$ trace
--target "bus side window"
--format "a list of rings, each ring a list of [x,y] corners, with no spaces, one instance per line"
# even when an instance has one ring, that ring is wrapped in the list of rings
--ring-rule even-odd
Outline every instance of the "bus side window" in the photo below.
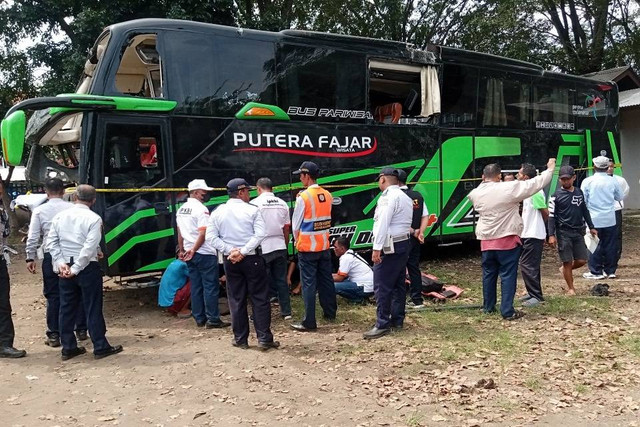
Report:
[[[147,125],[115,124],[109,123],[107,127],[104,161],[105,188],[121,188],[125,189],[146,187],[155,184],[165,176],[160,165],[161,155],[161,131],[159,126]],[[114,198],[119,198],[116,192]],[[122,193],[125,198],[127,193]]]
[[[530,91],[531,86],[528,77],[503,73],[499,74],[483,71],[480,81],[478,107],[478,123],[483,127],[504,127],[522,129],[526,129],[530,127],[531,106]]]
[[[115,77],[115,87],[112,89],[122,94],[148,98],[162,98],[160,58],[158,51],[156,49],[156,34],[144,34],[133,36],[129,41],[122,55],[117,73]]]
[[[575,89],[564,86],[535,85],[533,93],[533,120],[537,127],[547,126],[540,123],[553,123],[561,127],[553,127],[556,129],[562,129],[569,130],[574,122],[572,107],[575,102]]]
[[[445,64],[443,71],[442,109],[441,122],[443,126],[458,127],[476,127],[476,106],[478,75],[478,71],[474,68],[451,64]]]

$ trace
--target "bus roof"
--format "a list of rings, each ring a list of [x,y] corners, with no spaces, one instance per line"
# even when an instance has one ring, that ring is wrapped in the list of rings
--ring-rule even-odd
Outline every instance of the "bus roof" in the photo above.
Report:
[[[145,18],[118,23],[107,27],[107,30],[114,32],[126,32],[134,30],[160,30],[164,29],[177,30],[216,32],[222,35],[239,37],[246,36],[251,36],[262,39],[277,41],[284,40],[292,42],[298,40],[302,43],[307,43],[311,40],[316,41],[318,45],[338,46],[352,50],[367,52],[424,63],[432,63],[436,61],[455,62],[462,64],[475,65],[522,73],[535,76],[562,79],[588,84],[598,83],[599,81],[580,76],[544,70],[544,68],[536,64],[491,54],[444,46],[429,45],[424,49],[416,48],[413,44],[402,42],[322,32],[289,29],[278,32],[273,32],[257,30],[184,20],[156,18]],[[599,83],[613,84],[613,82],[603,82]]]

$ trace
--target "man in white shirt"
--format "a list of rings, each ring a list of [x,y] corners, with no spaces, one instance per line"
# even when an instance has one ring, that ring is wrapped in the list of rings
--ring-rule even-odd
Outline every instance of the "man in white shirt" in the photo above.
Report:
[[[522,218],[524,227],[521,233],[522,249],[520,257],[520,267],[527,294],[522,300],[522,305],[526,307],[532,307],[544,301],[541,285],[541,277],[540,270],[543,248],[546,237],[545,223],[549,214],[543,190],[539,190],[537,193],[523,201]],[[537,169],[531,164],[526,163],[521,165],[518,175],[518,180],[524,181],[537,177]]]
[[[203,203],[208,192],[214,189],[206,185],[205,180],[195,179],[188,184],[189,198],[178,210],[176,217],[178,229],[179,258],[187,263],[191,285],[191,311],[198,327],[217,328],[230,327],[230,323],[221,320],[218,303],[219,291],[218,257],[214,247],[205,239],[209,218],[209,211]]]
[[[77,345],[74,329],[79,305],[83,303],[87,318],[87,326],[93,345],[94,359],[100,359],[123,351],[122,345],[111,346],[105,336],[106,328],[103,312],[103,284],[101,271],[97,260],[101,253],[99,245],[102,237],[102,219],[90,209],[94,205],[96,198],[96,189],[89,185],[78,185],[76,192],[76,202],[74,207],[62,211],[53,218],[45,245],[45,251],[51,254],[53,268],[60,277],[60,339],[62,347],[62,361],[87,353],[86,348]]]
[[[359,255],[350,249],[350,243],[347,238],[342,236],[335,239],[333,244],[334,252],[339,259],[339,265],[338,272],[332,275],[335,283],[336,294],[341,296],[353,303],[361,304],[373,294],[373,270],[365,260]]]
[[[273,194],[273,185],[269,178],[264,177],[257,180],[256,186],[259,195],[251,203],[258,207],[265,223],[266,229],[266,238],[261,242],[262,256],[265,261],[270,284],[270,295],[276,295],[279,303],[281,316],[286,320],[291,320],[291,305],[289,291],[287,283],[287,257],[288,253],[287,246],[290,234],[290,225],[289,208],[286,202]]]
[[[73,207],[73,204],[63,200],[64,190],[63,182],[58,178],[49,178],[44,183],[45,191],[47,195],[48,201],[33,210],[31,217],[26,245],[26,257],[27,268],[32,274],[36,274],[36,257],[38,253],[38,246],[42,237],[43,245],[49,231],[53,217],[60,212]],[[53,271],[52,258],[47,251],[40,255],[42,259],[43,293],[47,302],[46,310],[47,338],[45,344],[55,348],[60,346],[59,322],[60,306],[59,276]],[[76,339],[82,341],[87,339],[86,315],[82,304],[80,303],[75,322]]]
[[[378,177],[378,184],[382,193],[378,200],[374,216],[373,233],[373,250],[372,254],[374,278],[374,291],[376,295],[377,307],[377,320],[374,327],[363,334],[364,339],[375,339],[388,334],[392,329],[402,329],[405,316],[405,274],[410,248],[410,231],[413,213],[413,201],[399,187],[399,172],[396,168],[384,167]]]
[[[249,185],[243,178],[234,178],[226,184],[230,199],[225,204],[217,208],[211,216],[207,233],[207,240],[225,256],[224,267],[227,280],[227,292],[232,321],[234,338],[231,345],[243,349],[248,349],[249,325],[247,315],[247,299],[251,300],[253,311],[253,320],[260,350],[266,350],[279,347],[279,342],[274,341],[270,328],[271,320],[269,297],[269,287],[264,260],[260,255],[259,246],[266,236],[265,223],[259,210],[255,205],[249,203]]]
[[[616,230],[616,250],[614,267],[612,274],[609,274],[609,278],[616,278],[616,272],[622,251],[622,211],[624,208],[624,199],[629,195],[629,186],[626,180],[620,175],[614,174],[614,162],[610,160],[608,171],[607,169],[607,174],[615,178],[622,193],[622,200],[615,202]]]

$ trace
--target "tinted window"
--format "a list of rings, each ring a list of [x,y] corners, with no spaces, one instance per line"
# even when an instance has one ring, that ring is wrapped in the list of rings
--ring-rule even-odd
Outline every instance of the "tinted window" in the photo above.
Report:
[[[571,130],[575,128],[572,111],[575,95],[575,90],[571,86],[538,84],[534,86],[533,97],[533,119],[536,129]]]
[[[487,127],[528,128],[530,124],[531,110],[530,91],[531,85],[527,78],[503,73],[499,74],[483,73],[480,80],[478,107],[478,121],[480,126]]]
[[[597,84],[592,86],[579,86],[576,93],[577,97],[575,104],[573,106],[573,112],[579,130],[589,129],[596,130],[603,130],[612,127],[615,121],[614,118],[616,114],[615,109],[611,102],[613,86],[606,84]]]
[[[443,70],[442,109],[441,121],[443,126],[460,127],[475,127],[476,99],[476,95],[478,80],[478,70],[457,65],[445,64]]]
[[[331,49],[284,45],[279,48],[278,59],[278,96],[280,106],[296,120],[310,120],[331,121],[338,120],[363,121],[365,106],[366,59],[364,55],[342,52]],[[360,114],[333,111],[336,109],[356,111]],[[323,113],[321,109],[331,110]]]
[[[274,76],[275,65],[273,44],[255,40],[185,32],[167,32],[162,35],[163,58],[165,70],[164,85],[167,89],[167,97],[178,102],[177,112],[195,114],[222,116],[232,116],[250,101],[274,104],[275,100],[271,83]]]

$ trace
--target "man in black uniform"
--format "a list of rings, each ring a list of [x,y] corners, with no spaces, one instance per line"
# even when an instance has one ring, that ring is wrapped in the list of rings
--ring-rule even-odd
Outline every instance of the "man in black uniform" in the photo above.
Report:
[[[244,349],[248,349],[249,326],[247,315],[247,298],[251,300],[253,311],[253,320],[260,350],[266,350],[279,347],[279,342],[274,341],[270,328],[271,322],[271,314],[269,298],[269,283],[265,262],[260,253],[259,246],[266,236],[265,223],[258,207],[249,203],[249,185],[243,178],[235,178],[227,183],[229,199],[225,204],[220,206],[211,214],[205,238],[216,249],[224,254],[225,258],[224,264],[227,281],[227,292],[231,314],[234,338],[231,345]]]
[[[11,316],[12,311],[10,303],[10,284],[8,271],[6,261],[3,254],[4,239],[9,235],[9,229],[8,216],[4,210],[0,210],[0,358],[20,358],[26,356],[26,351],[17,349],[13,347],[14,335],[15,337],[14,327]],[[2,194],[3,188],[0,178],[0,194]]]
[[[412,222],[410,232],[410,250],[407,265],[410,281],[410,296],[411,300],[407,305],[408,308],[417,309],[423,307],[422,282],[420,267],[420,247],[424,240],[424,233],[427,227],[429,214],[422,194],[416,191],[409,189],[406,183],[407,175],[404,170],[398,169],[398,178],[400,189],[412,200],[413,206],[413,211]]]
[[[583,235],[586,221],[592,235],[597,236],[597,233],[586,205],[583,192],[573,185],[576,177],[573,167],[565,165],[560,168],[559,177],[561,186],[549,200],[549,218],[548,222],[549,244],[553,246],[557,245],[560,258],[563,264],[561,270],[568,287],[567,294],[576,295],[573,283],[573,270],[581,267],[586,264],[589,254],[584,241]]]

